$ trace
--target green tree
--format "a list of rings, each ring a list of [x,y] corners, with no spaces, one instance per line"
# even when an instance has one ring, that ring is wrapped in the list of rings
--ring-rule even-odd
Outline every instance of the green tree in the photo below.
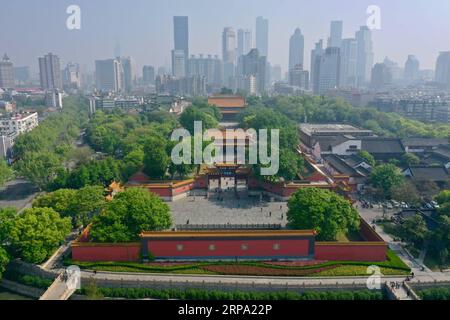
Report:
[[[365,160],[368,164],[372,166],[372,167],[376,165],[376,162],[374,157],[368,152],[363,150],[358,153],[358,157],[359,156]]]
[[[0,186],[2,186],[13,177],[13,172],[11,168],[5,161],[0,159]]]
[[[400,225],[399,232],[400,237],[409,243],[417,247],[421,247],[424,241],[428,235],[428,229],[425,221],[423,217],[419,215],[407,219]]]
[[[288,203],[289,209],[287,215],[289,228],[300,230],[308,230],[315,229],[318,233],[317,239],[324,241],[334,241],[337,237],[340,234],[358,230],[360,220],[358,212],[352,207],[349,201],[331,191],[315,188],[305,188],[299,190],[292,195]]]
[[[420,204],[421,198],[419,193],[415,185],[410,181],[405,181],[405,182],[392,190],[392,194],[391,195],[392,199],[402,202],[406,202],[407,203],[416,205]]]
[[[401,172],[399,168],[392,164],[383,164],[373,168],[370,178],[371,184],[376,188],[386,197],[391,197],[392,193],[394,189],[401,186],[404,182],[404,177]]]
[[[414,154],[410,153],[406,153],[402,156],[401,161],[401,163],[405,166],[410,166],[419,165],[420,163],[420,158]]]
[[[450,190],[442,190],[435,198],[436,202],[438,203],[440,207],[439,209],[439,213],[443,215],[446,215],[450,217]]]
[[[9,241],[10,232],[16,216],[17,214],[17,209],[13,208],[3,208],[1,209],[0,210],[0,245],[3,244],[8,243]]]
[[[69,218],[61,218],[59,214],[50,208],[33,208],[31,209],[26,209],[23,213],[16,217],[10,231],[9,240],[14,256],[21,258],[25,261],[32,263],[41,263],[53,253],[64,240],[71,230],[71,223]]]
[[[303,165],[303,159],[295,152],[288,149],[281,149],[280,152],[280,160],[279,158],[280,167],[277,176],[282,177],[287,181],[291,181],[295,180],[299,172]]]
[[[145,152],[144,161],[144,172],[152,178],[163,179],[165,176],[170,163],[170,158],[167,152],[167,147],[166,142],[163,138],[159,137],[152,137],[148,139],[148,140],[144,148],[144,154]]]
[[[2,275],[6,269],[7,264],[8,266],[9,260],[9,256],[6,250],[0,245],[0,281],[2,277]]]
[[[194,121],[198,121],[202,123],[202,129],[205,130],[212,128],[216,128],[218,125],[218,120],[214,111],[214,109],[200,108],[196,106],[192,106],[185,110],[180,117],[180,124],[192,134],[194,134]]]
[[[52,182],[56,177],[58,171],[61,167],[60,163],[61,159],[53,153],[45,151],[41,152],[35,152],[25,153],[23,157],[17,162],[15,168],[19,174],[27,179],[41,190],[45,190]]]
[[[98,216],[94,218],[90,234],[92,240],[100,242],[129,242],[139,240],[139,234],[143,231],[156,231],[168,229],[172,225],[172,221],[169,207],[156,195],[140,188],[130,188],[116,195],[112,201],[108,203],[104,212]]]
[[[104,192],[104,188],[101,186],[87,186],[78,190],[68,189],[61,189],[54,192],[43,195],[36,199],[33,203],[33,208],[51,208],[61,215],[63,217],[70,217],[74,227],[78,227],[89,224],[92,217],[100,212],[106,203]]]

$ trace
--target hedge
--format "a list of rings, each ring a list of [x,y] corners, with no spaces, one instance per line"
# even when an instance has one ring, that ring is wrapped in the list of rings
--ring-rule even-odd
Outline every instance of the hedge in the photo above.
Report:
[[[422,300],[450,300],[450,289],[448,286],[447,288],[443,287],[441,288],[435,288],[419,290],[418,294]]]
[[[327,292],[313,291],[301,293],[293,292],[273,292],[269,293],[263,292],[253,292],[235,291],[231,292],[203,290],[199,289],[166,289],[136,288],[103,288],[97,288],[101,294],[106,297],[113,298],[140,299],[151,298],[165,300],[171,299],[190,300],[385,300],[384,292],[378,291],[361,290],[355,291],[329,291]],[[86,289],[82,288],[79,293],[86,294]]]

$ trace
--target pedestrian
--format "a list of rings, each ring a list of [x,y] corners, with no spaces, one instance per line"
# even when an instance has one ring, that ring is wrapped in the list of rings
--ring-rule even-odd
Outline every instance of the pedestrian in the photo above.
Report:
[[[190,223],[190,219],[188,219],[186,223],[188,226]]]
[[[263,208],[261,206],[261,212],[263,212]]]
[[[272,216],[272,212],[270,212],[269,215],[270,218]]]

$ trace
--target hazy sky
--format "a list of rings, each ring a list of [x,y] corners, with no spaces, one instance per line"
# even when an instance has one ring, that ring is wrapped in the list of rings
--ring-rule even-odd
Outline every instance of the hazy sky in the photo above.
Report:
[[[450,0],[125,0],[0,0],[0,54],[6,52],[17,66],[28,65],[37,70],[37,57],[51,51],[61,57],[63,64],[70,61],[76,62],[93,71],[95,59],[112,58],[116,42],[120,43],[123,55],[132,56],[139,67],[145,64],[157,66],[170,64],[170,51],[173,46],[173,32],[172,19],[174,15],[189,15],[191,54],[221,54],[221,33],[225,26],[252,29],[254,35],[256,17],[261,15],[269,19],[269,61],[273,64],[281,64],[284,72],[288,63],[288,39],[298,26],[305,37],[305,66],[309,69],[310,50],[319,38],[328,39],[330,20],[344,20],[344,37],[353,37],[356,30],[367,21],[366,9],[371,4],[381,7],[381,30],[374,32],[375,63],[387,56],[403,65],[409,53],[416,55],[423,69],[433,69],[439,51],[450,51]],[[66,7],[74,3],[81,7],[81,30],[67,30],[66,25]]]

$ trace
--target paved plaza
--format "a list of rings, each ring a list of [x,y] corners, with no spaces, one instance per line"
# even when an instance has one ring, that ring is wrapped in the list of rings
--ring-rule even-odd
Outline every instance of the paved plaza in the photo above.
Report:
[[[242,224],[280,224],[284,228],[287,223],[286,215],[287,211],[287,202],[270,202],[264,201],[260,202],[260,198],[247,196],[238,198],[231,194],[223,196],[223,200],[216,198],[207,199],[203,196],[190,197],[169,203],[174,221],[174,225],[185,225],[189,222],[190,225],[198,225],[229,224],[233,225]]]

